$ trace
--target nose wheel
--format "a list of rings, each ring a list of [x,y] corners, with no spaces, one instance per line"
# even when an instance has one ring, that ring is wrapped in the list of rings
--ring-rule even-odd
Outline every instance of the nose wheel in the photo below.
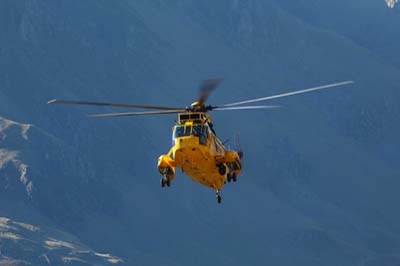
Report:
[[[160,181],[161,187],[166,187],[164,186],[170,187],[171,183],[170,179],[166,178],[168,177],[162,177]]]
[[[221,191],[219,190],[216,191],[216,196],[217,202],[218,204],[222,203]]]

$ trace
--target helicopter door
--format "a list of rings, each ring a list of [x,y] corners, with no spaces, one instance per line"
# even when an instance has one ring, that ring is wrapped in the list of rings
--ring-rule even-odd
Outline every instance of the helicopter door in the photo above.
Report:
[[[208,133],[207,129],[204,125],[203,127],[202,125],[201,132],[199,139],[199,143],[203,145],[207,145]]]

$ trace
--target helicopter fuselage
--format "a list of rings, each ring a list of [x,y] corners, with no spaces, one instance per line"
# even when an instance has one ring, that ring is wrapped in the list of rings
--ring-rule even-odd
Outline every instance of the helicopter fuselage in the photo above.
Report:
[[[173,146],[168,153],[159,157],[158,162],[158,171],[170,182],[175,176],[175,172],[176,168],[180,168],[183,172],[195,181],[212,189],[220,190],[227,180],[234,177],[234,181],[241,170],[241,164],[238,152],[226,149],[214,133],[209,115],[204,113],[179,114],[179,122],[174,126],[173,133]]]

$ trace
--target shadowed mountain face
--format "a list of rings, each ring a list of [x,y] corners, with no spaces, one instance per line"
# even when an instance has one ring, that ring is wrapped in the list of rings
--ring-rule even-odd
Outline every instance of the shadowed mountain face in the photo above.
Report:
[[[400,112],[399,107],[400,59],[397,52],[400,41],[398,31],[400,16],[397,8],[389,9],[384,1],[300,1],[224,0],[220,1],[168,0],[79,1],[3,0],[0,4],[0,170],[0,257],[0,265],[260,265],[396,265],[400,263],[400,217],[398,208]],[[221,139],[228,139],[239,130],[245,155],[245,169],[238,182],[223,189],[223,205],[216,205],[213,191],[194,183],[179,173],[170,190],[161,190],[156,165],[157,156],[168,151],[174,116],[107,119],[86,118],[85,114],[125,110],[45,105],[52,98],[179,106],[186,106],[195,100],[199,81],[210,76],[223,76],[225,80],[209,99],[210,104],[220,104],[345,80],[356,80],[356,85],[273,101],[286,107],[280,110],[213,113],[215,127]]]

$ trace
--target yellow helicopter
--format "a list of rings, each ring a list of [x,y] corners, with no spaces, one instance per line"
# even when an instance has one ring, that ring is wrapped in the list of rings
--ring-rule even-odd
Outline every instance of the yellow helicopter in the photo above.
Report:
[[[195,181],[208,187],[216,191],[216,198],[218,203],[222,202],[221,191],[222,187],[228,182],[236,182],[238,176],[242,169],[243,152],[239,144],[238,151],[227,149],[224,145],[218,138],[215,133],[209,112],[214,111],[248,110],[263,109],[272,109],[281,107],[274,105],[263,105],[259,106],[249,105],[243,105],[257,102],[264,101],[341,86],[353,83],[353,81],[346,81],[270,96],[253,99],[216,106],[205,104],[211,92],[218,86],[222,79],[220,78],[212,78],[203,81],[200,85],[198,99],[188,107],[171,107],[98,102],[66,100],[51,100],[47,104],[70,104],[104,106],[115,107],[157,110],[158,111],[131,112],[89,115],[97,118],[129,116],[173,114],[178,114],[178,120],[173,128],[173,145],[169,152],[159,157],[157,167],[162,177],[160,182],[162,187],[169,187],[175,176],[176,168],[180,168],[183,172]]]

